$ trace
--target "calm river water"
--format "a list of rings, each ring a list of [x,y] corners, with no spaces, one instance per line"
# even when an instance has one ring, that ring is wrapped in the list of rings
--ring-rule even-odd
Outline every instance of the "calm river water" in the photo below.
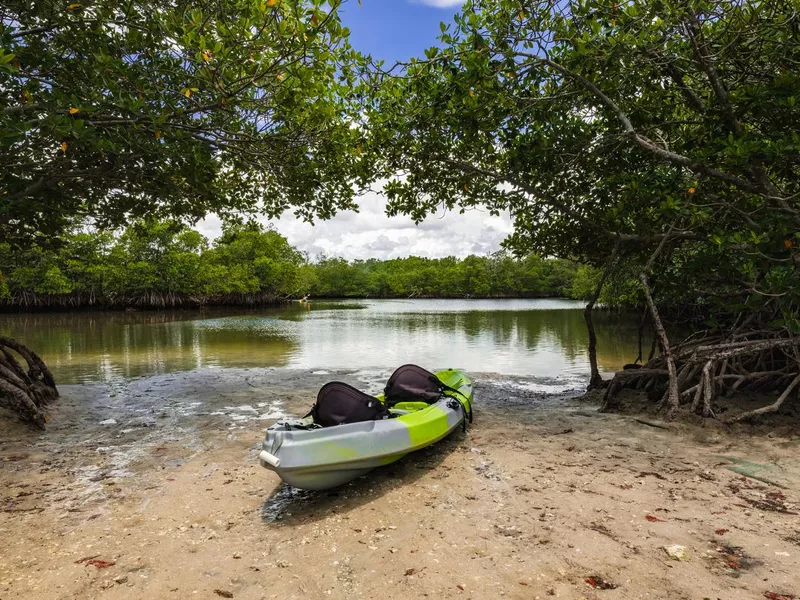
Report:
[[[297,303],[281,309],[153,312],[107,312],[0,315],[0,334],[13,336],[34,349],[46,360],[59,383],[78,383],[208,367],[273,367],[319,369],[390,369],[410,361],[429,368],[456,367],[475,372],[533,376],[578,384],[588,380],[587,335],[580,302],[555,299],[506,300],[410,300],[319,301],[305,305]],[[638,317],[597,314],[598,358],[602,371],[613,371],[636,358]]]

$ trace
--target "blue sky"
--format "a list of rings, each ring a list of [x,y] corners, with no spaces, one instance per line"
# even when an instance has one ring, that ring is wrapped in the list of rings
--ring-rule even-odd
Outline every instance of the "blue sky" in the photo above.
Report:
[[[372,55],[375,59],[386,61],[386,66],[390,66],[400,60],[406,60],[413,56],[422,57],[424,49],[437,44],[436,36],[440,35],[439,23],[443,21],[450,22],[453,16],[459,9],[464,0],[362,0],[362,6],[355,0],[350,0],[343,7],[340,14],[345,25],[351,29],[351,44],[358,50]]]
[[[430,257],[483,255],[499,250],[500,242],[513,230],[508,212],[495,217],[478,208],[464,213],[440,211],[417,226],[408,216],[387,217],[385,213],[386,199],[374,192],[368,192],[359,199],[359,212],[346,211],[327,221],[318,221],[314,226],[296,219],[291,211],[271,223],[294,245],[314,258],[321,255],[340,256],[350,260],[373,258],[385,259],[413,255]],[[359,51],[370,54],[377,60],[385,60],[387,67],[415,56],[422,57],[425,49],[437,43],[440,21],[449,22],[462,4],[462,0],[362,0],[362,6],[355,0],[348,0],[340,13],[344,24],[351,29],[351,44]],[[209,217],[200,224],[200,231],[212,238],[219,235],[222,225],[217,217]]]

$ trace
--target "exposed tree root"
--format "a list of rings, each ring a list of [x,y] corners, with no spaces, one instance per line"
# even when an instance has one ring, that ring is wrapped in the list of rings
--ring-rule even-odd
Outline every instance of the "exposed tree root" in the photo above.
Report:
[[[775,403],[725,419],[729,423],[751,420],[765,414],[776,412],[800,391],[800,340],[783,331],[752,330],[746,333],[740,330],[728,336],[694,336],[671,347],[669,353],[665,352],[651,359],[640,369],[618,371],[606,389],[602,410],[610,410],[616,406],[616,396],[623,388],[646,389],[652,398],[655,391],[661,399],[660,407],[669,407],[669,415],[674,415],[676,408],[673,397],[677,397],[677,407],[686,406],[692,412],[708,418],[716,418],[725,409],[723,399],[727,393],[746,391],[764,393],[779,392]]]
[[[774,403],[739,415],[727,421],[731,423],[748,420],[763,414],[776,412],[783,404],[800,382],[800,374],[798,374]]]
[[[27,347],[10,338],[0,337],[0,407],[7,408],[15,412],[24,420],[32,423],[43,430],[46,420],[45,409],[48,403],[58,396],[58,391],[51,373],[42,359]],[[22,365],[14,353],[22,358],[27,365],[27,371]]]
[[[211,306],[266,306],[279,305],[288,299],[266,292],[250,292],[209,295],[147,290],[139,292],[118,294],[112,293],[100,296],[92,292],[87,292],[64,294],[39,294],[25,290],[16,291],[9,297],[0,299],[0,308],[7,310],[34,311],[39,310],[69,310],[79,308],[125,309],[158,309]]]

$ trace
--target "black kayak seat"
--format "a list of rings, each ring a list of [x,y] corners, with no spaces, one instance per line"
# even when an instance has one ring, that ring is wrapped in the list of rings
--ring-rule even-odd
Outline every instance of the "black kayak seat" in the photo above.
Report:
[[[433,373],[413,364],[407,364],[396,369],[387,382],[384,392],[386,406],[391,407],[402,402],[424,402],[432,404],[438,401],[443,395],[445,387],[438,377]]]
[[[381,401],[343,382],[334,381],[326,384],[319,390],[316,402],[310,413],[313,417],[314,422],[324,427],[388,418],[390,414]]]

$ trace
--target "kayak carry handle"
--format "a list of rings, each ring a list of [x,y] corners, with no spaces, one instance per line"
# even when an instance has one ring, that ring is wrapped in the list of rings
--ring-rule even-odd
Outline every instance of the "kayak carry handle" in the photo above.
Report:
[[[280,459],[272,454],[268,453],[266,450],[262,450],[259,455],[260,460],[270,465],[275,468],[278,468],[280,465]]]

